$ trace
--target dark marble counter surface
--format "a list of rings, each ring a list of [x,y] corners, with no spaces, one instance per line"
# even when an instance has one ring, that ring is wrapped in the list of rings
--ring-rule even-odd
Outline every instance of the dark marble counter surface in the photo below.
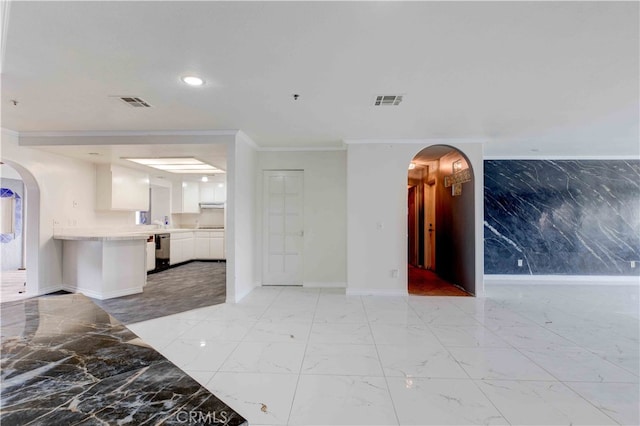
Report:
[[[83,295],[74,294],[38,298],[1,304],[1,388],[0,421],[1,425],[205,425],[245,425],[246,421],[185,373],[143,342],[133,333]]]

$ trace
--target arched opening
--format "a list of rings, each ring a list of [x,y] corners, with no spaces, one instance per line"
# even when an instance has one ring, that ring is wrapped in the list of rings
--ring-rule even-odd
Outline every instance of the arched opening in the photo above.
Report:
[[[15,221],[14,235],[2,239],[8,242],[2,244],[20,241],[19,254],[20,259],[14,259],[11,264],[3,262],[3,286],[6,275],[4,270],[5,266],[11,270],[17,270],[22,272],[17,273],[13,281],[20,277],[24,277],[23,289],[19,289],[11,287],[9,297],[5,297],[5,288],[2,289],[2,301],[16,300],[22,298],[35,296],[39,294],[39,246],[40,224],[40,194],[39,187],[35,178],[27,169],[13,161],[2,159],[0,163],[2,170],[1,176],[5,186],[10,187],[10,181],[21,181],[22,191],[20,198],[19,207],[15,203],[13,209],[17,207],[20,211],[15,211],[19,216]],[[14,287],[16,283],[12,283]],[[18,230],[20,235],[17,235]]]
[[[408,269],[408,290],[410,294],[425,295],[460,296],[475,295],[475,254],[474,175],[471,163],[462,151],[447,145],[431,145],[416,154],[409,165],[407,185],[408,197],[408,227],[407,231]]]

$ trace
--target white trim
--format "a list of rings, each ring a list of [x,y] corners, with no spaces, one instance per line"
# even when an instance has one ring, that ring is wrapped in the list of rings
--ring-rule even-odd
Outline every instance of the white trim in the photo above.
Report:
[[[66,288],[64,288],[64,286],[57,285],[59,286],[53,286],[45,288],[38,288],[38,290],[36,293],[32,293],[27,290],[27,293],[28,297],[42,296],[51,293],[63,290],[72,292],[75,290],[70,290]]]
[[[5,134],[10,136],[19,137],[20,133],[16,131],[6,128],[2,127],[4,128],[1,128],[1,132]]]
[[[234,304],[239,302],[245,297],[252,292],[255,288],[259,286],[259,284],[255,283],[254,282],[254,286],[238,294],[236,293],[233,298],[233,300],[229,300],[228,296],[226,302],[224,303],[229,303]]]
[[[304,282],[302,287],[309,288],[346,288],[346,282]]]
[[[75,288],[71,286],[62,285],[62,290],[68,291],[74,293],[80,293],[88,297],[97,299],[102,300],[136,294],[139,294],[143,292],[143,287],[132,287],[115,291],[103,292],[99,292],[83,288]]]
[[[57,131],[41,132],[37,131],[31,132],[21,132],[18,134],[22,137],[107,137],[136,136],[236,136],[240,130],[165,130],[161,131]]]
[[[344,151],[348,148],[346,146],[332,147],[286,147],[281,146],[277,147],[262,147],[258,149],[258,151],[265,152],[325,152],[340,151]]]
[[[502,275],[496,274],[494,275],[484,275],[484,281],[485,285],[501,285],[505,284],[522,285],[528,285],[532,284],[541,285],[640,285],[640,276],[612,276],[590,275]]]
[[[556,160],[640,160],[640,156],[628,155],[603,155],[599,156],[589,155],[574,155],[570,156],[558,155],[547,155],[542,154],[538,155],[485,155],[483,160],[547,160],[551,161]]]
[[[347,287],[346,292],[346,296],[389,296],[396,297],[400,296],[405,297],[409,295],[407,289],[402,290],[378,289],[372,289],[362,288],[356,289]]]
[[[342,141],[346,145],[369,144],[407,144],[434,145],[467,144],[478,143],[483,144],[489,141],[488,139],[480,138],[437,138],[415,139],[369,139],[346,138]]]
[[[248,135],[241,130],[238,130],[236,134],[236,138],[240,139],[246,143],[255,150],[260,150],[260,146],[253,141]]]

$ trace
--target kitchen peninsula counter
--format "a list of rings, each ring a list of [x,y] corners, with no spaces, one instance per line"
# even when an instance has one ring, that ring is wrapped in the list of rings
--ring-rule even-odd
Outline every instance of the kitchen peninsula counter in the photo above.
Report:
[[[212,424],[232,426],[246,425],[246,421],[229,407],[82,294],[34,298],[2,305],[1,355],[2,373],[0,423],[5,424],[39,424],[46,425],[81,424],[150,424],[176,425],[185,424]]]

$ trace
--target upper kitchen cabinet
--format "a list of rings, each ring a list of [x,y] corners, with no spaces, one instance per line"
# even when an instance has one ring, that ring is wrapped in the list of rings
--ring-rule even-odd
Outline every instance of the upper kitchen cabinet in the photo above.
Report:
[[[217,176],[210,177],[208,182],[204,182],[200,183],[200,203],[222,203],[226,202],[226,180],[224,176],[220,175],[215,175]]]
[[[100,164],[96,166],[96,210],[145,211],[149,210],[149,175],[143,172],[111,164]]]
[[[198,182],[189,182],[185,181],[183,182],[173,182],[172,187],[172,206],[171,213],[200,213],[199,201],[200,203],[200,191]]]

